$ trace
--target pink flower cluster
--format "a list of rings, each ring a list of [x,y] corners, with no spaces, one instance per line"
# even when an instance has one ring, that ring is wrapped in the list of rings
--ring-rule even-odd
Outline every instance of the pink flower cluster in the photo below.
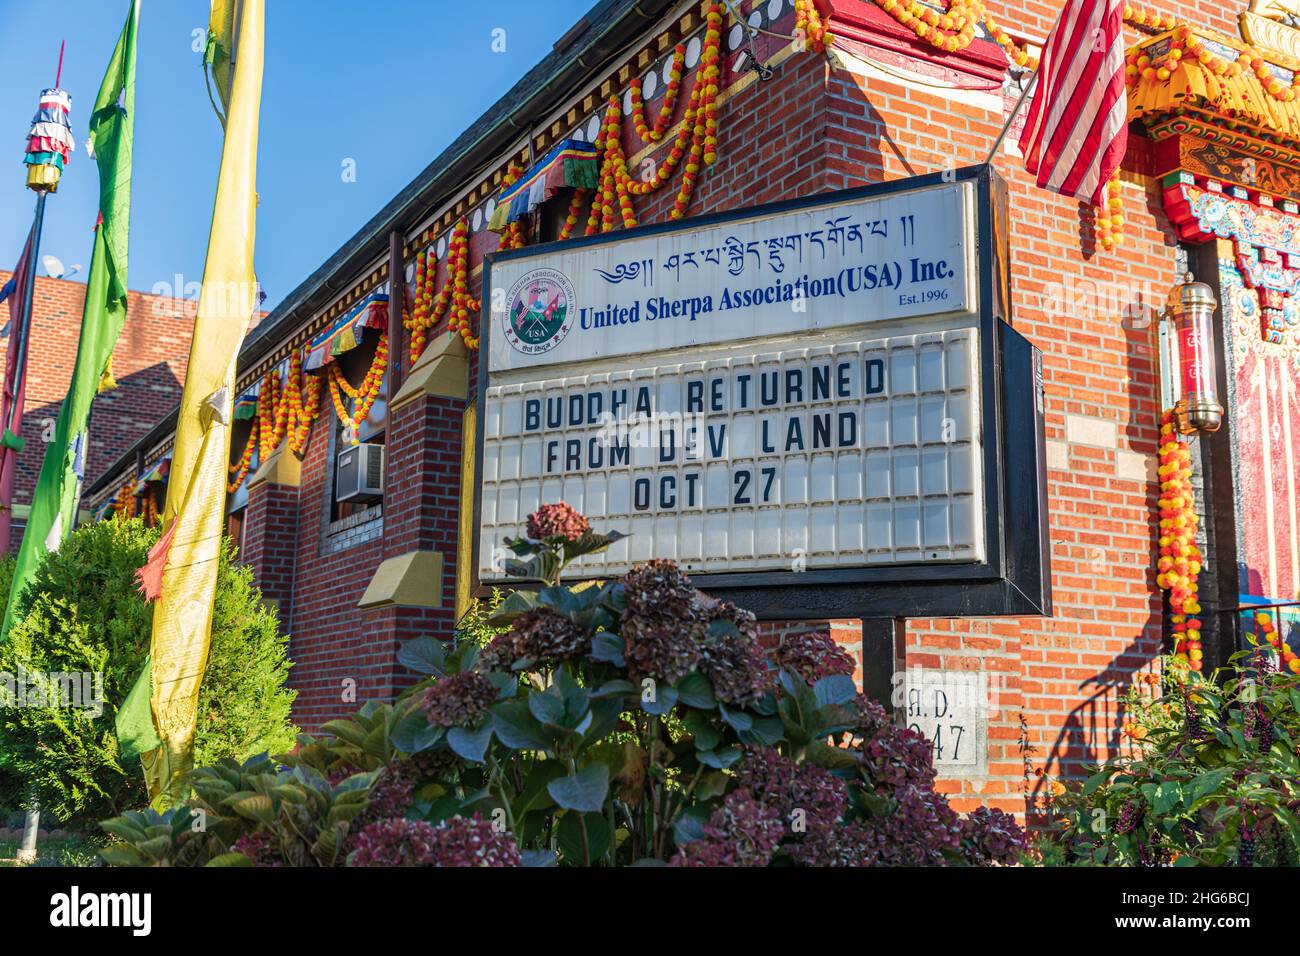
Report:
[[[567,503],[562,501],[555,504],[543,505],[534,513],[528,516],[526,526],[527,537],[536,541],[542,541],[559,538],[569,542],[576,542],[591,530],[588,519]]]

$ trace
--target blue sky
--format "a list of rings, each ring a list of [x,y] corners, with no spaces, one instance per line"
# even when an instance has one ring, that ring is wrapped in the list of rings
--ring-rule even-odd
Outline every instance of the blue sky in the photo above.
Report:
[[[595,0],[494,0],[490,3],[438,0],[267,0],[265,69],[260,130],[256,263],[269,308],[278,303],[549,51],[554,43],[591,7]],[[208,101],[194,33],[207,26],[207,0],[142,0],[138,47],[137,104],[129,285],[148,292],[158,284],[200,280],[219,160],[220,127]],[[98,193],[97,173],[84,148],[89,111],[129,6],[128,0],[63,0],[56,4],[0,0],[0,143],[9,143],[0,183],[0,268],[11,270],[29,228],[36,196],[24,187],[23,145],[40,89],[53,84],[60,39],[68,42],[61,85],[71,94],[77,147],[58,192],[48,203],[42,250],[84,270],[89,262]],[[344,182],[344,161],[355,160],[356,182]],[[493,52],[494,30],[504,30],[505,52]]]

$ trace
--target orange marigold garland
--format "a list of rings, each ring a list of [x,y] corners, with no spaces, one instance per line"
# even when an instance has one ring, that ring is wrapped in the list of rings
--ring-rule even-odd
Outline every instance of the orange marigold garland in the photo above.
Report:
[[[244,449],[239,460],[236,464],[228,466],[229,473],[233,476],[227,484],[227,492],[232,495],[243,483],[249,471],[254,450],[259,446],[259,422],[255,417]]]
[[[700,62],[683,120],[666,156],[649,179],[639,181],[632,179],[622,141],[622,107],[619,97],[610,98],[595,145],[602,160],[599,186],[594,197],[586,228],[586,235],[612,231],[616,227],[615,204],[625,229],[638,225],[633,197],[651,194],[667,184],[679,164],[685,159],[680,188],[670,218],[679,219],[685,216],[701,166],[713,165],[717,158],[717,126],[716,99],[719,93],[721,29],[723,18],[721,4],[712,4],[708,9]],[[581,206],[576,196],[562,238],[576,225]],[[652,131],[640,132],[645,126],[636,109],[639,93],[634,89],[633,121],[643,139]],[[662,139],[662,131],[654,140]]]
[[[134,493],[133,483],[129,482],[119,488],[115,498],[114,515],[129,519],[136,515],[136,499]]]
[[[289,405],[290,421],[288,433],[290,451],[301,457],[305,448],[312,424],[319,414],[320,402],[324,384],[323,376],[308,374],[306,388],[303,387],[303,361],[301,351],[295,351],[291,361],[285,399]]]
[[[1198,521],[1191,482],[1190,449],[1177,433],[1172,412],[1167,410],[1162,418],[1158,473],[1161,491],[1158,505],[1160,518],[1159,556],[1157,566],[1157,585],[1167,592],[1175,641],[1174,656],[1198,672],[1203,669],[1197,580],[1202,566],[1202,556],[1196,543]]]
[[[337,417],[342,424],[351,431],[351,444],[358,444],[357,429],[367,418],[381,391],[388,360],[388,337],[385,331],[378,341],[374,358],[361,384],[354,389],[347,381],[338,364],[334,362],[328,366],[328,383],[331,397]],[[340,391],[353,400],[353,409],[349,413]]]
[[[143,522],[146,527],[150,527],[157,523],[158,517],[158,511],[154,494],[152,491],[147,488],[141,498],[141,515]]]
[[[807,48],[816,53],[824,52],[833,42],[833,37],[826,30],[814,0],[795,0],[796,26],[796,35],[805,38]]]
[[[522,217],[508,224],[505,235],[500,244],[499,249],[510,250],[522,248],[527,244],[527,217]],[[519,167],[511,164],[503,180],[503,187],[508,187],[516,183],[524,171]]]

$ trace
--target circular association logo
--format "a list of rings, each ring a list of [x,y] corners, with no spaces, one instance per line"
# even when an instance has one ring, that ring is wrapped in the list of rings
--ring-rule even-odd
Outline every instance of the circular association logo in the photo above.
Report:
[[[560,344],[572,328],[574,319],[575,297],[573,286],[568,277],[554,269],[544,268],[525,273],[512,287],[507,298],[508,308],[502,320],[504,334],[514,348],[525,354],[539,354],[551,350]]]

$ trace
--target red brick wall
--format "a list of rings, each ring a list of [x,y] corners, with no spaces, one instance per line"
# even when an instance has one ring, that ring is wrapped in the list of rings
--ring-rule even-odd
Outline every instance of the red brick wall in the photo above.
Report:
[[[114,353],[113,369],[119,388],[100,394],[92,406],[85,484],[91,483],[178,403],[187,365],[193,322],[192,303],[133,291],[129,293],[127,318]],[[29,504],[44,455],[43,429],[51,433],[74,370],[86,286],[82,283],[37,276],[35,282],[23,432],[27,444],[20,456],[14,499],[15,504]],[[10,341],[0,339],[0,377]],[[7,305],[0,306],[0,323],[8,318]],[[22,520],[14,522],[16,548]],[[7,281],[11,273],[0,271],[0,285]]]
[[[1031,187],[1013,154],[1003,151],[996,166],[1010,184],[1014,324],[1044,351],[1047,408],[1049,521],[1054,618],[908,622],[906,639],[907,666],[985,672],[997,692],[998,708],[989,719],[986,771],[942,783],[963,809],[982,801],[1021,812],[1045,785],[1032,772],[1078,773],[1082,764],[1102,759],[1116,748],[1120,696],[1135,671],[1149,666],[1160,642],[1160,601],[1151,570],[1154,487],[1147,470],[1156,445],[1157,389],[1147,330],[1128,310],[1161,294],[1177,277],[1176,249],[1139,142],[1134,142],[1125,172],[1126,238],[1120,253],[1102,254],[1093,249],[1091,220],[1076,204]],[[393,462],[383,534],[333,552],[324,536],[331,414],[327,400],[308,447],[295,511],[280,488],[255,492],[249,501],[247,558],[259,568],[259,580],[281,603],[285,626],[292,632],[293,684],[300,691],[295,717],[307,729],[351,709],[355,702],[392,693],[406,678],[393,676],[398,638],[448,633],[454,584],[461,403],[436,399],[415,403],[395,413],[388,440]],[[1001,125],[1006,104],[975,105],[938,87],[830,70],[823,57],[800,54],[777,67],[773,80],[743,90],[720,107],[720,161],[700,177],[691,215],[982,162]],[[416,548],[438,550],[444,557],[444,609],[359,611],[355,604],[380,561]],[[1004,23],[1042,37],[1060,4],[992,4],[991,11]],[[1234,34],[1236,11],[1198,1],[1177,11],[1198,23]],[[640,223],[665,221],[677,190],[674,186],[636,202]],[[861,662],[860,634],[850,622],[835,622],[833,631]],[[474,237],[474,265],[495,238],[480,233]],[[829,5],[846,11],[865,0],[833,0]],[[272,530],[255,528],[267,519],[283,522]],[[628,155],[637,152],[626,120]]]

